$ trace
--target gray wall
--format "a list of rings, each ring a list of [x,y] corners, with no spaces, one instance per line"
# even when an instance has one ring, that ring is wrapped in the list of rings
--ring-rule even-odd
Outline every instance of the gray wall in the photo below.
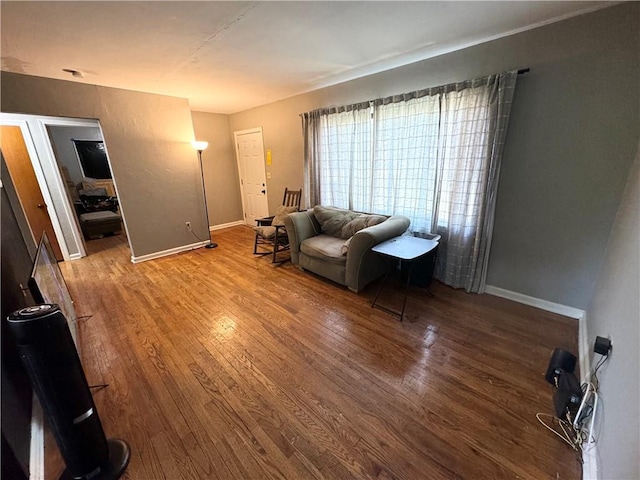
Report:
[[[263,126],[265,148],[273,151],[274,160],[268,185],[271,192],[303,184],[303,147],[299,114],[315,108],[351,103],[482,76],[511,69],[530,67],[531,72],[518,78],[499,189],[494,236],[487,281],[490,285],[585,310],[593,293],[595,278],[602,264],[604,249],[620,197],[634,157],[639,135],[639,52],[638,45],[640,4],[628,3],[431,59],[294,97],[233,115],[229,118],[231,131]],[[274,211],[280,199],[270,195],[270,211]]]
[[[600,474],[601,479],[640,479],[640,405],[640,358],[638,346],[640,341],[640,151],[625,190],[606,250],[606,258],[599,279],[592,304],[587,313],[589,344],[593,346],[596,336],[610,337],[612,341],[612,353],[608,362],[599,373],[602,411],[597,431]],[[591,363],[600,359],[598,354]]]
[[[235,151],[233,144],[233,136],[229,129],[229,116],[224,114],[218,114],[202,112],[191,112],[196,139],[210,142],[207,149],[202,154],[204,176],[206,183],[206,190],[210,225],[219,225],[243,220],[243,214],[238,172]]]
[[[208,233],[205,219],[201,177],[197,155],[190,143],[194,138],[191,114],[187,100],[178,98],[2,72],[1,81],[2,111],[27,114],[99,119],[108,150],[113,174],[118,190],[120,206],[126,223],[133,256],[138,257],[194,243],[194,238],[185,227],[185,221],[191,221],[195,234],[204,239]]]
[[[636,149],[640,130],[639,115],[639,7],[638,3],[612,8],[541,29],[539,39],[549,52],[535,64],[531,62],[532,74],[523,76],[517,88],[499,190],[494,241],[488,278],[488,284],[586,310],[593,292],[596,277],[603,260],[604,248]],[[559,51],[565,55],[556,60]]]

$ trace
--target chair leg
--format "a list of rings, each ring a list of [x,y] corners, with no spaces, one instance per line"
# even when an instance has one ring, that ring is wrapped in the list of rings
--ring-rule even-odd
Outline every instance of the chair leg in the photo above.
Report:
[[[265,250],[267,245],[273,246],[273,243],[269,241],[265,241],[263,236],[262,238],[257,232],[254,240],[254,250],[253,254],[263,256],[272,254],[272,250],[263,251],[258,252],[258,245],[260,245],[263,250]]]
[[[290,250],[290,246],[288,240],[289,239],[281,239],[281,240],[274,242],[273,249],[273,258],[272,263],[282,263],[290,259],[288,258],[277,260],[277,254]]]
[[[254,241],[254,250],[253,254],[262,256],[271,254],[271,251],[264,251],[258,252],[258,245],[266,245],[270,243],[261,240],[262,237],[257,233],[256,233]]]
[[[280,243],[280,239],[276,236],[273,243],[273,256],[272,263],[280,263],[277,259],[277,255],[280,250],[279,249]]]
[[[254,240],[254,255],[272,255],[272,263],[280,263],[287,260],[278,260],[278,253],[288,250],[289,246],[288,238],[283,238],[278,236],[277,231],[273,241],[266,239],[257,233],[256,232]],[[269,245],[273,250],[262,251],[258,252],[258,245],[261,245],[262,250],[266,250],[266,246]]]

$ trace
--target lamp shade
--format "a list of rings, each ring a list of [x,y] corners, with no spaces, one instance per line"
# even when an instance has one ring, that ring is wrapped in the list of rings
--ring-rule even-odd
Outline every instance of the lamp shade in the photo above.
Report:
[[[193,147],[195,149],[199,151],[205,150],[208,146],[208,142],[204,141],[195,141],[195,140],[191,142],[191,144]]]

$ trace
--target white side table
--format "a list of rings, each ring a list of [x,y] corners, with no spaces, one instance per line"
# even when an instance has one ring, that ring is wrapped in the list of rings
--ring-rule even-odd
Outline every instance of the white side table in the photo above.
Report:
[[[393,238],[383,242],[373,247],[372,252],[400,261],[401,271],[407,270],[402,307],[400,312],[393,310],[377,304],[378,298],[386,282],[390,272],[386,274],[372,303],[372,308],[378,308],[392,314],[399,315],[402,322],[406,304],[408,287],[411,280],[411,275],[414,264],[418,260],[432,252],[438,245],[438,241],[425,239],[406,235]]]

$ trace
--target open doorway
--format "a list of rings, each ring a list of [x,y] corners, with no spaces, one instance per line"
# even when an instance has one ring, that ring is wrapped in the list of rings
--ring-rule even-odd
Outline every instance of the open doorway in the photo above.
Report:
[[[125,235],[116,191],[104,141],[99,127],[47,125],[47,131],[56,161],[66,187],[67,198],[72,204],[76,223],[82,234],[85,245],[85,253],[90,254],[110,248],[114,242],[99,241],[107,237]],[[127,240],[121,239],[119,243]]]
[[[122,207],[118,202],[116,180],[111,175],[111,168],[99,122],[92,120],[0,113],[0,125],[19,127],[44,201],[43,205],[48,214],[64,260],[73,260],[101,250],[100,243],[89,241],[116,234],[119,243],[126,243],[130,249]],[[88,142],[94,147],[100,144],[107,172],[99,175],[108,178],[94,178],[86,174],[96,174],[89,163],[82,164],[77,153],[84,148],[79,142]],[[79,209],[83,200],[90,204],[88,209]],[[76,170],[80,170],[81,178],[76,176]],[[40,238],[32,231],[29,235]],[[29,225],[30,230],[36,227]],[[88,217],[81,216],[88,213]],[[106,245],[113,246],[112,242]]]

